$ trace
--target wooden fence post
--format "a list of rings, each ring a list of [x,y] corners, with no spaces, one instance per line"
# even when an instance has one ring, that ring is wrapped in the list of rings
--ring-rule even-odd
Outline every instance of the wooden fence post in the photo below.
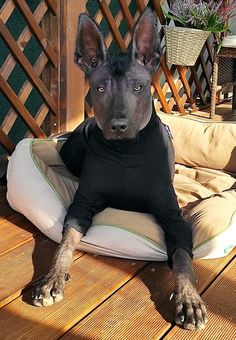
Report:
[[[80,13],[85,11],[86,7],[86,0],[61,0],[61,18],[60,37],[61,41],[60,68],[61,66],[60,73],[61,82],[60,91],[60,111],[61,131],[71,131],[80,123],[84,120],[84,84],[85,82],[83,73],[75,62],[75,51],[77,32],[78,17]]]

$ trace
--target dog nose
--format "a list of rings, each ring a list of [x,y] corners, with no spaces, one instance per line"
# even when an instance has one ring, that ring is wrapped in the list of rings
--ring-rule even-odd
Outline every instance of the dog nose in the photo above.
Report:
[[[110,130],[117,133],[122,133],[126,131],[128,127],[128,119],[124,118],[120,118],[122,119],[113,119],[111,120],[109,126],[110,124]]]

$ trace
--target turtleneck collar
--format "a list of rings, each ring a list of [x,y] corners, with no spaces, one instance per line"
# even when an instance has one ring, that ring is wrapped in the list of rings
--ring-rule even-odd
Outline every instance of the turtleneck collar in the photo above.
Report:
[[[143,129],[138,132],[135,138],[131,139],[111,140],[106,140],[101,130],[97,125],[95,133],[96,135],[99,139],[101,141],[108,146],[114,147],[115,148],[119,147],[118,148],[130,145],[135,144],[144,140],[150,135],[157,125],[158,123],[157,115],[153,109],[151,117],[148,123]]]

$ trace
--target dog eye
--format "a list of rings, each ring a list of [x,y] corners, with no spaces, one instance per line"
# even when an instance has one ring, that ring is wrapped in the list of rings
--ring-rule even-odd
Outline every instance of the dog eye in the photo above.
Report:
[[[141,91],[142,88],[144,88],[140,85],[135,85],[134,87],[134,91],[138,91],[136,92]]]
[[[98,88],[97,86],[97,91],[101,93],[102,93],[106,90],[105,89],[103,86],[99,86]]]

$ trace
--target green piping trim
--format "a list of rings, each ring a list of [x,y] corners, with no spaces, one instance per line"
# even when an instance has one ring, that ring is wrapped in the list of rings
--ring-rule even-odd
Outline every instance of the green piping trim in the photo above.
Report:
[[[205,244],[211,241],[216,238],[221,234],[223,233],[233,225],[232,222],[233,222],[233,218],[236,214],[236,210],[235,210],[230,219],[230,221],[228,225],[222,230],[213,236],[206,240],[201,243],[200,244],[193,248],[193,250],[196,250],[201,247]]]
[[[34,163],[44,179],[49,185],[54,192],[55,192],[59,199],[62,203],[66,209],[67,210],[68,208],[64,200],[58,192],[53,185],[45,175],[38,162],[33,152],[32,148],[35,141],[41,141],[46,142],[50,141],[51,142],[52,140],[43,139],[45,140],[36,139],[33,139],[30,143],[30,150],[31,158],[33,159]]]
[[[43,141],[39,139],[35,139],[31,141],[30,146],[30,153],[33,160],[37,168],[41,174],[44,179],[49,185],[56,194],[66,209],[67,211],[67,206],[64,201],[60,194],[57,191],[53,185],[48,179],[45,175],[37,161],[37,160],[32,150],[34,141]],[[97,225],[98,226],[112,227],[128,231],[129,232],[135,234],[140,237],[150,242],[154,245],[159,247],[162,250],[166,252],[166,248],[165,250],[160,244],[144,235],[138,232],[129,229],[125,227],[104,224],[104,225],[101,224]],[[229,229],[232,224],[233,220],[233,218],[236,214],[236,210],[235,210],[231,217],[229,224],[225,228],[215,235],[204,241],[192,249],[194,251],[198,249],[207,243],[211,241],[217,237],[228,229]],[[49,139],[44,139],[43,142],[52,141]],[[180,118],[183,119],[189,119],[187,118]]]
[[[161,246],[160,244],[146,236],[136,231],[132,231],[128,228],[127,227],[119,226],[104,224],[97,224],[92,226],[93,227],[97,227],[102,226],[107,227],[111,227],[124,230],[129,232],[133,234],[135,234],[140,237],[143,238],[151,243],[156,246],[157,246],[166,253],[166,249]]]

